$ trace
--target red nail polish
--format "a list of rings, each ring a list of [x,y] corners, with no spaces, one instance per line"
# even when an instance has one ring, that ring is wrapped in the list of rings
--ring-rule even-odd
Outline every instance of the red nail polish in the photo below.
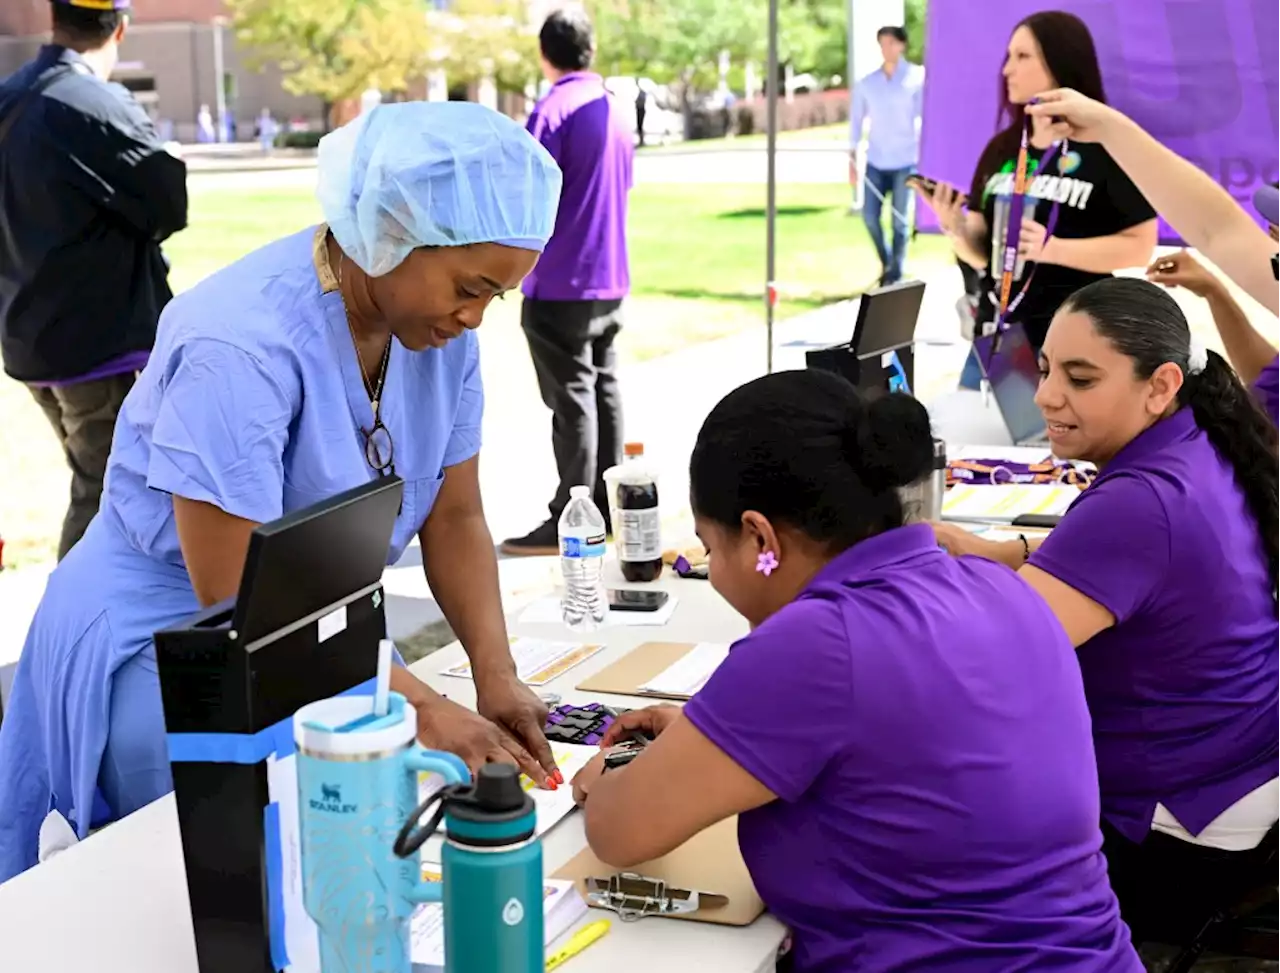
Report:
[[[558,769],[552,774],[554,781],[558,784],[563,784],[564,780],[562,772]]]
[[[547,789],[551,791],[557,790],[559,785],[554,778],[548,778],[548,785]]]

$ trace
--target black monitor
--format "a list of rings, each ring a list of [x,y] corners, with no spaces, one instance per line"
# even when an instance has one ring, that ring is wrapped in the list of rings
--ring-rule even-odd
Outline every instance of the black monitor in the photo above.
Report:
[[[1014,445],[1036,445],[1047,441],[1045,420],[1034,400],[1040,379],[1037,356],[1022,327],[1015,324],[997,335],[979,336],[974,340],[974,349],[995,401]]]
[[[171,734],[232,734],[246,738],[288,720],[303,705],[344,692],[375,677],[379,642],[387,633],[381,581],[403,492],[402,480],[386,476],[253,530],[238,596],[154,635],[167,732]],[[185,760],[171,764],[201,972],[271,973],[263,818],[268,799],[267,764]]]
[[[914,334],[925,288],[924,281],[906,281],[874,289],[862,295],[851,340],[844,345],[807,351],[805,357],[807,367],[835,372],[846,378],[865,394],[875,396],[899,388],[898,377],[908,390],[914,387]]]
[[[851,343],[858,358],[863,359],[910,347],[914,341],[915,332],[926,284],[922,281],[910,280],[870,290],[861,297]]]

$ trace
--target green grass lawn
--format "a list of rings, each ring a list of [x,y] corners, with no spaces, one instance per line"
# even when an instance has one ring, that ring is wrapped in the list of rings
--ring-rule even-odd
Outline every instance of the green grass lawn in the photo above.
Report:
[[[636,361],[669,353],[691,344],[762,326],[765,260],[764,189],[756,186],[640,184],[633,191],[630,210],[630,250],[634,293],[627,303],[627,322],[619,344],[624,360]],[[870,284],[879,270],[861,221],[846,216],[848,189],[839,185],[781,185],[778,192],[778,282],[782,297],[776,312],[781,319],[848,296]],[[0,531],[6,539],[5,564],[12,565],[50,560],[65,502],[67,475],[59,449],[23,386],[0,380]],[[261,190],[203,189],[193,181],[189,228],[166,245],[176,290],[182,290],[261,245],[319,220],[319,209],[307,187]],[[913,268],[921,269],[924,260],[946,259],[943,241],[922,236],[912,249]],[[518,315],[519,300],[493,305],[494,324],[512,324],[497,319]],[[525,354],[522,344],[515,343],[513,354]]]

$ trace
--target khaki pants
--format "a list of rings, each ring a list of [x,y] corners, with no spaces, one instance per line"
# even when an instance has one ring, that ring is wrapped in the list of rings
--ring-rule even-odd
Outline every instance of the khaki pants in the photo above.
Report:
[[[64,521],[58,548],[58,559],[61,560],[82,535],[98,509],[117,416],[124,400],[136,379],[136,373],[130,372],[121,375],[53,387],[27,386],[57,434],[72,474],[69,505]]]

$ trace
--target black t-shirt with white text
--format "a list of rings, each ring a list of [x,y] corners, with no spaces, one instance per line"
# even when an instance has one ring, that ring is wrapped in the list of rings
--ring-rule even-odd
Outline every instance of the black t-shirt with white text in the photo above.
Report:
[[[1105,150],[1093,143],[1069,143],[1066,150],[1028,148],[1028,188],[1023,215],[1047,227],[1055,200],[1059,205],[1052,236],[1064,239],[1086,239],[1113,235],[1155,218],[1155,211]],[[979,163],[970,192],[970,207],[983,212],[989,232],[987,243],[988,261],[978,313],[979,323],[994,320],[998,303],[1010,204],[1015,179],[1016,147],[1008,159],[994,149],[995,139]],[[1010,297],[1011,303],[1034,270],[1024,298],[1008,319],[1022,324],[1032,344],[1039,349],[1055,311],[1072,292],[1088,284],[1109,276],[1051,264],[1038,265],[1019,260]],[[1039,172],[1039,163],[1050,151],[1046,173]]]

